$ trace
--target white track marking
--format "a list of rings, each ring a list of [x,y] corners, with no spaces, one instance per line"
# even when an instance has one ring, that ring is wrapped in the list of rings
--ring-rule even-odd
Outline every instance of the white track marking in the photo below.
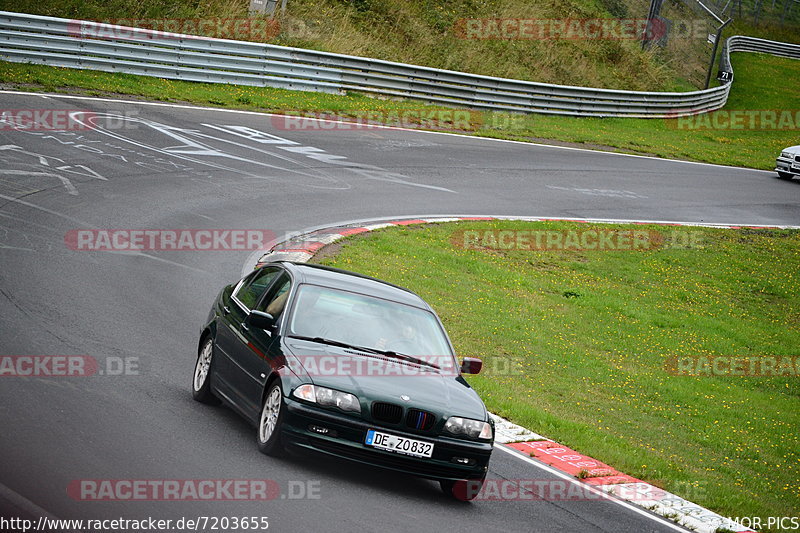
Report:
[[[671,529],[686,533],[686,529],[666,519],[621,500],[611,497],[603,491],[596,489],[592,486],[582,482],[571,476],[540,462],[533,459],[505,445],[494,446],[494,450],[500,450],[510,455],[578,486],[582,489],[597,494],[600,498],[617,504],[627,509],[661,524]]]
[[[73,195],[78,195],[78,191],[68,178],[55,173],[20,170],[10,170],[0,169],[0,174],[4,175],[28,177],[54,177],[61,181],[68,194]]]
[[[21,199],[0,194],[0,198],[9,201],[5,204],[0,205],[0,210],[9,203],[15,203],[39,210],[52,215],[60,217],[80,225],[86,226],[86,223],[75,218],[31,203]]]
[[[771,171],[732,166],[656,157],[598,150],[594,150],[586,148],[570,147],[529,142],[466,135],[447,132],[439,132],[379,125],[370,125],[371,128],[385,129],[451,136],[464,139],[476,139],[494,142],[501,142],[557,149],[588,152],[623,157],[628,157],[689,164],[773,174],[775,173]],[[14,91],[2,90],[0,94],[13,94],[46,98],[50,97],[55,98],[121,103],[135,105],[144,105],[196,110],[232,113],[262,116],[287,116],[273,113],[262,113],[253,111],[224,109],[219,108],[184,105],[160,102],[145,102],[130,100],[80,96],[52,94],[40,94],[22,91]],[[353,122],[339,121],[334,121],[323,119],[309,119],[325,122],[334,122],[344,124],[358,124]]]
[[[550,440],[523,427],[513,423],[493,413],[489,413],[490,418],[494,419],[495,425],[495,442],[503,444],[518,442],[524,442]]]
[[[11,246],[0,244],[0,249],[5,249],[21,251],[25,251],[36,252],[36,250],[30,248],[26,248]]]

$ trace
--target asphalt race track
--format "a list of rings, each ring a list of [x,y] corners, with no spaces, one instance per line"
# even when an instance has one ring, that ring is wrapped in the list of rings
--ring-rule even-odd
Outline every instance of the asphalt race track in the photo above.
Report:
[[[115,253],[71,250],[64,242],[69,230],[115,228],[194,228],[261,229],[281,234],[323,224],[374,217],[451,214],[613,218],[747,224],[800,224],[800,183],[783,182],[766,172],[392,129],[331,129],[287,130],[281,117],[158,105],[4,93],[0,95],[5,109],[70,109],[87,127],[58,132],[0,129],[1,355],[89,355],[100,361],[136,361],[137,374],[50,378],[0,377],[0,508],[3,516],[35,516],[43,510],[59,518],[172,518],[206,516],[268,516],[271,530],[280,531],[556,531],[634,533],[681,530],[661,519],[609,501],[478,501],[468,504],[447,499],[434,482],[313,456],[272,459],[257,453],[254,429],[229,409],[203,406],[191,400],[190,380],[195,360],[198,330],[220,286],[239,277],[250,251],[220,251]],[[268,479],[276,481],[283,494],[271,501],[79,501],[66,492],[71,482],[84,479]],[[489,478],[557,480],[553,474],[503,451],[494,451]]]

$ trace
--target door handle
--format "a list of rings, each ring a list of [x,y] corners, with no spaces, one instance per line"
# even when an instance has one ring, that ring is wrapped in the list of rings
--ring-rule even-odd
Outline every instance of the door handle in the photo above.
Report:
[[[246,323],[242,322],[243,323],[240,323],[241,328],[245,331],[249,331],[249,328]]]
[[[226,313],[226,315],[230,313],[230,308],[228,306],[224,306],[222,308],[225,315]]]

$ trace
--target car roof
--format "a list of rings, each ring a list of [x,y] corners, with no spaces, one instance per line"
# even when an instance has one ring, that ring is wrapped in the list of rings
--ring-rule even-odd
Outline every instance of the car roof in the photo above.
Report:
[[[300,263],[289,261],[279,261],[272,264],[279,264],[291,272],[299,283],[309,283],[369,295],[428,310],[432,310],[424,300],[412,291],[385,281],[358,273],[322,265],[307,263]]]

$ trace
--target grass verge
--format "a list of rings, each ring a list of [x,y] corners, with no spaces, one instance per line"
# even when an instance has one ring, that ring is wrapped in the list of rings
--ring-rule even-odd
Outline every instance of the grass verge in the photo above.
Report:
[[[798,143],[796,135],[800,123],[784,124],[782,128],[750,129],[745,122],[739,127],[725,127],[727,115],[721,114],[720,127],[714,127],[715,114],[706,125],[698,121],[682,122],[678,119],[661,119],[581,118],[552,116],[470,112],[468,126],[458,128],[464,133],[496,138],[525,141],[562,142],[584,147],[770,170],[774,167],[774,160],[781,148]],[[387,117],[405,110],[441,110],[445,108],[423,105],[419,102],[374,99],[361,94],[333,95],[276,89],[175,81],[124,74],[0,62],[0,84],[9,89],[51,92],[63,91],[95,96],[120,96],[258,111],[297,114],[322,111],[346,117],[374,113]],[[789,83],[775,83],[775,79],[800,79],[800,61],[755,54],[740,54],[733,55],[736,78],[726,110],[787,110],[796,118],[800,107],[800,85]]]
[[[347,239],[337,253],[320,261],[410,287],[431,304],[442,318],[459,354],[482,356],[487,372],[468,379],[492,411],[643,480],[647,480],[727,516],[793,516],[800,505],[800,375],[777,377],[681,377],[668,372],[665,361],[671,356],[754,355],[800,356],[800,299],[795,288],[800,284],[800,231],[738,230],[644,226],[611,226],[615,229],[636,229],[690,237],[696,246],[645,251],[543,251],[464,249],[453,244],[459,230],[552,230],[562,233],[610,226],[554,222],[484,221],[389,228]]]

